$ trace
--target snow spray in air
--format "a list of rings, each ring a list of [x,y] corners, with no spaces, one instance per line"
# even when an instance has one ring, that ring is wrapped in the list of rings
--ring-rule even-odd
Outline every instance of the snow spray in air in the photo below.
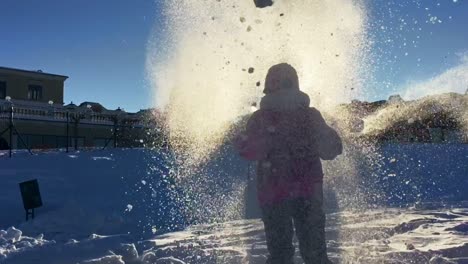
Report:
[[[214,175],[201,168],[208,163],[213,164],[213,160],[220,161],[211,167],[235,166],[220,158],[220,149],[225,149],[227,134],[240,117],[249,114],[253,103],[258,102],[262,94],[264,80],[269,67],[281,62],[286,62],[294,66],[299,74],[301,89],[311,97],[312,106],[328,112],[341,102],[345,102],[359,95],[365,76],[364,62],[368,54],[365,6],[359,1],[338,0],[320,1],[301,0],[275,1],[273,5],[257,9],[252,1],[216,0],[203,1],[197,0],[167,1],[163,3],[164,29],[159,29],[150,42],[147,63],[149,76],[155,91],[155,103],[166,109],[171,144],[175,149],[178,161],[173,177],[190,192],[197,195],[187,198],[195,207],[196,217],[207,218],[220,218],[236,216],[239,198],[226,195],[226,187],[239,194],[241,189],[225,182],[215,184],[213,178],[226,176],[225,181],[234,181],[222,173]],[[341,170],[354,170],[352,166]]]

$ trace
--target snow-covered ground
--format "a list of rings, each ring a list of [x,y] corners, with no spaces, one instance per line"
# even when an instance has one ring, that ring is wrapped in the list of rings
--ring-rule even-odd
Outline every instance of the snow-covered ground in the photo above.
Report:
[[[86,151],[70,153],[56,152],[42,153],[32,156],[25,153],[16,153],[12,160],[3,155],[0,159],[0,263],[264,263],[266,251],[261,220],[239,220],[215,224],[193,225],[183,229],[186,222],[179,213],[180,205],[173,195],[178,189],[167,175],[171,168],[159,154],[145,150],[107,150],[103,151]],[[435,158],[428,146],[387,148],[386,159],[388,163],[387,173],[392,175],[385,188],[399,195],[406,193],[410,198],[404,202],[412,201],[417,195],[409,195],[411,191],[436,182],[437,186],[431,194],[423,193],[422,201],[411,208],[386,208],[382,206],[365,210],[344,210],[328,213],[327,237],[331,259],[341,263],[468,263],[468,206],[466,202],[468,146],[438,146],[439,157],[447,157],[446,161]],[[18,183],[30,179],[38,179],[44,206],[36,210],[36,219],[26,223]],[[439,200],[436,195],[450,192]],[[449,180],[441,180],[443,175]]]
[[[330,256],[332,260],[342,263],[427,263],[443,256],[459,263],[468,263],[468,242],[466,238],[468,234],[468,209],[453,208],[442,210],[373,210],[364,212],[350,211],[328,214],[327,236]],[[159,236],[153,240],[155,248],[146,252],[162,256],[174,256],[186,262],[193,263],[265,263],[266,248],[262,223],[258,220],[245,221],[245,220],[213,225],[204,225],[192,227],[185,231]],[[299,255],[296,263],[301,263]]]
[[[12,228],[0,233],[0,252],[5,258],[1,263],[175,263],[264,263],[267,255],[262,223],[258,220],[240,220],[225,223],[193,226],[183,231],[164,234],[148,240],[135,240],[127,235],[101,236],[93,234],[84,239],[61,242],[46,240],[42,236],[36,237],[22,236],[19,230]],[[468,211],[466,207],[439,210],[421,209],[399,210],[395,209],[379,210],[372,210],[364,212],[350,211],[328,214],[327,238],[330,258],[338,263],[468,263]],[[302,262],[297,254],[297,264]]]

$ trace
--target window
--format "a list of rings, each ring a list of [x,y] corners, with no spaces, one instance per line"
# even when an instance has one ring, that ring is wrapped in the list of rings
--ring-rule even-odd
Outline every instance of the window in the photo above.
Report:
[[[0,99],[5,99],[6,95],[6,82],[0,81]]]
[[[38,85],[29,85],[28,90],[28,99],[31,100],[42,100],[42,86]]]

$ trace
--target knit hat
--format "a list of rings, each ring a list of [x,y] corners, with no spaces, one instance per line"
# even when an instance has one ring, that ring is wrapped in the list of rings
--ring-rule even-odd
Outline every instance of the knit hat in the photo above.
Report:
[[[286,63],[281,63],[271,67],[268,72],[266,78],[263,93],[268,94],[280,90],[286,89],[299,90],[299,81],[297,73],[295,69],[290,65]]]

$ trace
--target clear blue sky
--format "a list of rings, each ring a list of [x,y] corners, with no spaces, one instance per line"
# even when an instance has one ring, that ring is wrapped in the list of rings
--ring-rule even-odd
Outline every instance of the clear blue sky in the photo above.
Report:
[[[375,67],[376,71],[374,88],[377,92],[369,99],[376,99],[387,98],[388,95],[399,92],[398,88],[409,81],[415,81],[424,80],[436,76],[453,67],[460,64],[460,54],[468,52],[468,0],[396,0],[392,1],[380,0],[371,0],[369,8],[371,16],[371,34],[376,42],[373,53],[376,57]]]
[[[161,18],[157,0],[102,0],[98,1],[84,0],[0,0],[0,65],[31,70],[41,69],[46,72],[68,75],[70,79],[66,80],[65,97],[66,102],[96,101],[111,109],[122,107],[129,111],[134,111],[151,106],[149,85],[145,79],[145,58],[148,39],[154,28],[158,32],[162,23],[154,22]],[[375,56],[376,82],[372,84],[378,92],[366,98],[371,100],[384,98],[393,93],[395,88],[410,80],[421,79],[436,75],[459,63],[457,53],[468,51],[468,0],[397,0],[391,1],[373,0],[369,1],[371,18],[371,34],[376,42],[374,52]]]
[[[41,69],[46,72],[66,75],[70,77],[65,84],[65,102],[98,101],[111,110],[121,106],[128,111],[137,111],[150,105],[148,85],[145,81],[145,62],[147,39],[152,30],[157,12],[155,2],[150,0],[98,0],[0,0],[0,66],[37,70]]]

